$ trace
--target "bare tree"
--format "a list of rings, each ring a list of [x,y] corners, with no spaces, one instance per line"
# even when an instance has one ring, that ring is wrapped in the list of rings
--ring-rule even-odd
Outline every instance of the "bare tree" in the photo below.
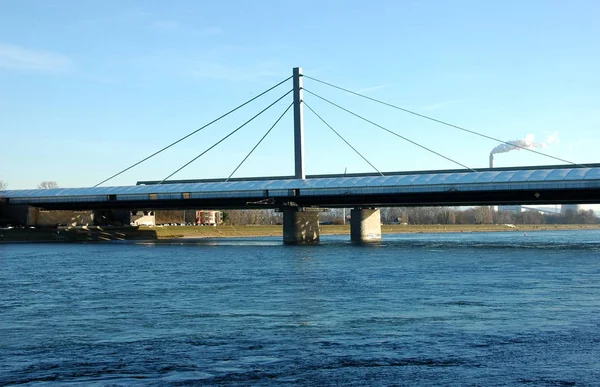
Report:
[[[509,211],[498,211],[497,214],[497,222],[503,224],[511,224],[516,222],[515,217],[516,219],[515,214]]]
[[[7,188],[8,184],[9,183],[3,182],[5,181],[0,180],[0,190],[5,190]]]
[[[598,219],[595,214],[593,210],[581,210],[578,212],[579,222],[581,224],[594,224],[598,223]]]
[[[479,206],[481,207],[476,207],[473,209],[474,213],[475,221],[476,224],[492,224],[493,222],[493,213],[492,209],[488,206]]]
[[[38,189],[48,189],[59,188],[58,184],[54,181],[43,181],[38,185]]]
[[[541,224],[543,220],[543,216],[541,212],[537,211],[528,210],[521,213],[521,223],[524,224]]]
[[[396,223],[402,221],[403,214],[407,213],[407,209],[398,207],[383,207],[379,210],[381,210],[381,218],[384,223]]]
[[[440,224],[455,224],[456,222],[456,216],[455,212],[457,212],[451,207],[439,207],[437,210],[437,222]]]
[[[224,216],[226,219],[226,223],[232,225],[244,225],[277,224],[281,224],[281,214],[276,213],[274,210],[266,209],[259,210],[231,210],[226,212]]]
[[[433,224],[437,223],[438,208],[432,207],[409,207],[406,211],[408,218],[410,224]]]

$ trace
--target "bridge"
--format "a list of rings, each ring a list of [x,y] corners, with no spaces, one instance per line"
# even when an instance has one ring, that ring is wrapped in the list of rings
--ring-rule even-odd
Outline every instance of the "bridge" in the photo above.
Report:
[[[303,106],[307,107],[316,114],[303,100],[302,71],[296,67],[293,72],[293,89],[278,100],[293,92],[294,99],[286,111],[294,107],[295,174],[291,176],[244,178],[229,178],[197,180],[169,180],[172,176],[240,129],[238,128],[164,179],[155,181],[142,181],[133,186],[106,187],[101,185],[187,138],[226,115],[217,119],[92,187],[0,191],[0,199],[8,206],[35,206],[47,209],[72,209],[76,210],[99,209],[262,209],[267,208],[280,210],[284,216],[284,243],[305,243],[319,241],[318,212],[320,208],[353,207],[351,221],[351,239],[357,241],[377,240],[382,238],[378,206],[453,206],[526,204],[533,205],[556,204],[590,204],[600,202],[600,164],[581,165],[556,158],[514,143],[509,143],[412,112],[407,112],[502,143],[506,146],[525,149],[564,162],[568,164],[529,167],[472,169],[395,133],[399,137],[463,167],[459,169],[403,172],[380,172],[359,153],[376,171],[372,173],[333,175],[306,175],[304,165],[304,133]],[[246,157],[251,154],[281,118],[283,114]]]

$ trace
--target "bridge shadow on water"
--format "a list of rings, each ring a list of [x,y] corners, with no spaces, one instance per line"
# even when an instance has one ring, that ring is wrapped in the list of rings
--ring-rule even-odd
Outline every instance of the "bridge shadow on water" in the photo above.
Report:
[[[157,240],[157,234],[155,230],[141,229],[137,227],[105,227],[95,226],[93,227],[69,227],[47,228],[18,228],[3,230],[0,233],[0,243],[21,242],[91,242],[114,241],[137,240]]]

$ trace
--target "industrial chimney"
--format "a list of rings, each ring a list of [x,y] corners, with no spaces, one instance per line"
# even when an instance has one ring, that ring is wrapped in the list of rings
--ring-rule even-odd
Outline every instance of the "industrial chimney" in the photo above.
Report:
[[[489,158],[489,167],[490,169],[494,167],[493,165],[494,161],[494,158],[493,153],[490,153]]]

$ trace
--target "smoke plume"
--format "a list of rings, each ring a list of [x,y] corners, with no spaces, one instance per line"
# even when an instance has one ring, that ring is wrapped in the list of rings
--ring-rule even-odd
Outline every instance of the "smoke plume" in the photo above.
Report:
[[[535,142],[534,134],[528,134],[522,139],[515,140],[511,141],[501,144],[494,148],[493,148],[489,155],[491,156],[498,153],[504,153],[509,152],[513,150],[527,149],[540,148],[545,148],[550,144],[558,142],[558,132],[554,132],[550,137],[549,135],[545,142]]]

